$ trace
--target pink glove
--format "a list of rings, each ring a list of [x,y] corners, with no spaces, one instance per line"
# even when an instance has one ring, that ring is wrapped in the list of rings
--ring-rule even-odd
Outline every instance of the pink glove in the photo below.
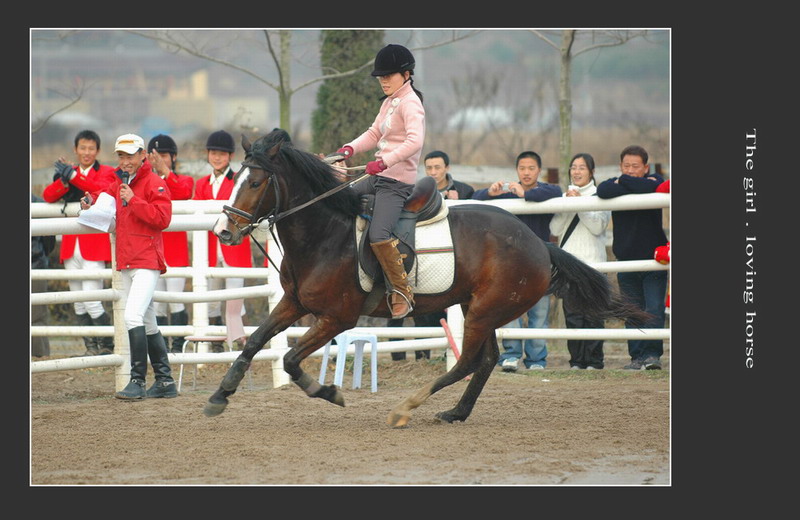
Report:
[[[667,180],[658,185],[655,191],[658,193],[670,193],[670,180]]]
[[[366,164],[366,173],[370,175],[375,175],[380,172],[384,171],[387,167],[382,160],[378,160],[374,161],[371,161]]]
[[[666,265],[670,263],[670,242],[665,245],[657,247],[654,252],[654,259],[660,263]]]

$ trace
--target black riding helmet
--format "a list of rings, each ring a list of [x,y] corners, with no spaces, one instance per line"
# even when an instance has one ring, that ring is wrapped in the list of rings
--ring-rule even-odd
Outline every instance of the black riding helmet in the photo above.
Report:
[[[371,74],[373,76],[383,76],[398,72],[410,71],[413,75],[413,70],[415,66],[415,60],[411,52],[403,46],[395,44],[389,44],[384,47],[377,53],[374,64],[374,69]]]
[[[209,135],[206,145],[206,150],[219,150],[234,153],[235,149],[234,140],[231,134],[223,130],[218,130]]]
[[[160,153],[168,153],[177,155],[178,151],[175,141],[169,136],[165,134],[158,134],[151,139],[148,144],[147,149],[148,153],[154,149]]]

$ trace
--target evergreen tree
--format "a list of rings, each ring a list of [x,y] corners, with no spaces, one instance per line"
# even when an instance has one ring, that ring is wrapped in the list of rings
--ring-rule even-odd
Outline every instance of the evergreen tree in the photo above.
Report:
[[[376,80],[368,74],[372,71],[371,61],[383,45],[384,31],[354,30],[328,30],[321,33],[322,40],[320,56],[323,73],[329,74],[334,71],[346,71],[358,68],[369,61],[370,66],[344,77],[325,80],[319,87],[317,95],[317,106],[312,115],[311,125],[312,133],[312,149],[318,153],[333,153],[342,145],[360,135],[372,124],[379,110],[381,93]],[[372,158],[370,153],[357,156],[349,162],[353,165],[361,165]]]

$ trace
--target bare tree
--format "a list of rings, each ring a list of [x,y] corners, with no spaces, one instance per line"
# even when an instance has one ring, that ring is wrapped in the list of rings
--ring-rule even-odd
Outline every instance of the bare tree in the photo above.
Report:
[[[648,36],[648,30],[636,31],[621,30],[601,31],[580,31],[572,29],[566,29],[555,35],[541,30],[531,30],[532,33],[560,52],[559,111],[560,130],[559,143],[559,168],[561,172],[568,172],[571,157],[572,111],[571,76],[573,59],[582,54],[601,48],[622,45],[635,38]],[[569,175],[561,175],[558,182],[564,189],[569,184]],[[556,36],[561,36],[557,41]]]
[[[70,86],[71,92],[66,93],[62,92],[57,92],[61,95],[67,98],[65,105],[48,114],[42,116],[32,124],[31,133],[34,134],[43,129],[51,119],[59,113],[68,109],[77,103],[82,99],[84,94],[89,87],[79,80],[74,85]]]
[[[451,95],[446,98],[446,103],[432,107],[430,122],[430,132],[426,132],[426,139],[431,138],[428,144],[434,148],[448,148],[452,156],[465,164],[492,163],[506,165],[523,150],[534,148],[540,151],[545,148],[554,128],[550,109],[553,105],[554,87],[551,74],[539,74],[527,79],[521,87],[519,82],[505,81],[513,72],[514,65],[511,69],[498,67],[488,73],[485,66],[467,66],[464,70],[464,74],[450,79]],[[443,114],[455,114],[447,118]],[[449,141],[439,144],[440,139]]]
[[[293,95],[303,89],[324,80],[350,76],[361,72],[373,64],[372,59],[354,68],[342,71],[334,70],[326,70],[320,75],[293,86],[291,82],[292,61],[298,57],[293,55],[292,38],[293,30],[261,31],[266,52],[271,60],[279,78],[276,82],[271,77],[257,72],[252,68],[241,64],[219,53],[219,47],[214,47],[218,42],[215,38],[198,39],[193,31],[181,31],[163,30],[150,31],[131,30],[127,32],[160,42],[170,52],[181,52],[225,66],[254,78],[278,94],[280,111],[280,127],[291,129],[291,100]],[[475,35],[476,31],[461,33],[452,30],[449,35],[440,41],[412,49],[413,51],[427,49],[451,43]]]

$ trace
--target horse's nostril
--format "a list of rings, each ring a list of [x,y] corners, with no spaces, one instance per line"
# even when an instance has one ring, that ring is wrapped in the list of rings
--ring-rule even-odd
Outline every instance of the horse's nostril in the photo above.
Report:
[[[232,234],[227,230],[223,230],[218,233],[217,234],[220,239],[224,242],[230,241],[232,237]]]

